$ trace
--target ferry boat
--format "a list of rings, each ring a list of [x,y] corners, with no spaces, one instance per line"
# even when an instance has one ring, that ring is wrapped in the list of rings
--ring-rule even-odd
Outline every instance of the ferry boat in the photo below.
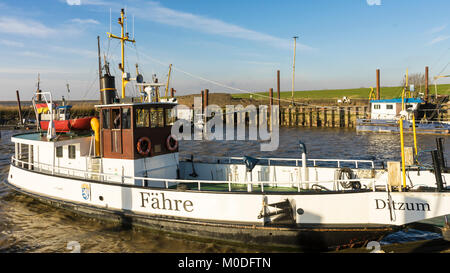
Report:
[[[56,133],[51,122],[48,129],[14,135],[11,139],[15,147],[6,184],[13,189],[46,203],[92,217],[115,221],[124,224],[141,226],[165,232],[252,245],[301,249],[325,249],[363,243],[375,240],[412,222],[450,214],[450,192],[446,181],[450,181],[450,174],[443,157],[442,142],[438,141],[437,151],[433,151],[434,167],[416,166],[412,163],[388,162],[388,168],[377,168],[372,160],[308,159],[307,147],[303,143],[299,143],[299,158],[208,157],[180,155],[177,141],[171,134],[171,128],[176,119],[176,101],[172,99],[162,101],[149,95],[144,99],[117,97],[113,76],[101,69],[101,103],[96,106],[100,117],[90,119],[91,131],[72,130]],[[122,92],[128,79],[122,65]],[[123,44],[130,39],[122,34],[119,38]],[[148,90],[153,84],[140,83]],[[123,28],[124,10],[119,21]]]

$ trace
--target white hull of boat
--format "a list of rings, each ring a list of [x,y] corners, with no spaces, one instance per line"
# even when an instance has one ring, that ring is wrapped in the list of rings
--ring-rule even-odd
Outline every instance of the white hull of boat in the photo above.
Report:
[[[292,207],[293,217],[297,226],[310,225],[338,226],[343,225],[355,226],[392,225],[396,226],[445,215],[450,211],[450,192],[380,192],[376,191],[316,193],[283,193],[188,191],[181,191],[174,189],[152,188],[114,183],[109,183],[70,178],[39,173],[11,165],[7,182],[23,191],[58,200],[73,202],[114,211],[128,211],[141,215],[167,216],[207,221],[260,225],[264,225],[266,218],[257,216],[277,211],[277,209],[262,205],[288,201]]]

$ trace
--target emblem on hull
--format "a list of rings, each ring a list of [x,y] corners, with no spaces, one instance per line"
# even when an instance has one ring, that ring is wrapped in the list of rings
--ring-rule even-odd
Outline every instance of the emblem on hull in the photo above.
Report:
[[[84,200],[90,200],[91,195],[90,188],[90,184],[84,183],[81,186],[81,193]]]

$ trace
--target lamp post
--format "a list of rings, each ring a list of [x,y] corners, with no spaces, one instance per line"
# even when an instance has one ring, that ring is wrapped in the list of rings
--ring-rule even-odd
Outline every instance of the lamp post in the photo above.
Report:
[[[296,50],[296,41],[298,38],[298,36],[294,36],[293,39],[294,37],[294,51],[293,66],[293,70],[292,87],[292,92],[291,96],[292,102],[292,107],[294,104],[294,91],[295,75],[295,66]]]

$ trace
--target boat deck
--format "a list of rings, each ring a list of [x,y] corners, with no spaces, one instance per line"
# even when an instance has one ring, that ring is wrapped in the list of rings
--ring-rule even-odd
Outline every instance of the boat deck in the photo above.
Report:
[[[47,142],[53,142],[69,140],[79,138],[90,137],[92,133],[88,132],[78,131],[80,132],[59,133],[57,135],[54,139],[50,140],[48,140],[46,136],[46,132],[30,132],[19,134],[14,135],[13,138],[15,138],[23,140],[40,141]]]

